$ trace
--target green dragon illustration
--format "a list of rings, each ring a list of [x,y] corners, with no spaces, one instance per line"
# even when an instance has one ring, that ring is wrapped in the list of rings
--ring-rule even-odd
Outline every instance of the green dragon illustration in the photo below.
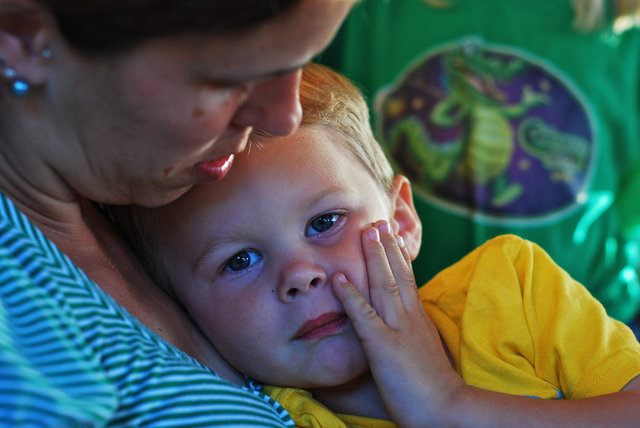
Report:
[[[490,186],[493,206],[504,206],[517,198],[522,192],[522,186],[517,183],[509,183],[505,172],[511,162],[515,143],[509,119],[520,117],[534,106],[548,103],[550,99],[544,94],[535,92],[528,86],[523,87],[520,102],[508,104],[506,95],[498,88],[497,83],[506,82],[526,70],[526,63],[516,58],[505,60],[492,57],[480,49],[470,49],[463,47],[447,53],[443,58],[443,68],[445,73],[446,93],[430,113],[429,119],[435,125],[445,128],[459,127],[462,131],[456,140],[445,142],[434,142],[417,118],[407,117],[393,127],[389,135],[391,156],[413,180],[428,189],[448,178],[455,169],[467,180],[475,185]],[[399,99],[388,99],[385,105],[390,108],[398,105]]]

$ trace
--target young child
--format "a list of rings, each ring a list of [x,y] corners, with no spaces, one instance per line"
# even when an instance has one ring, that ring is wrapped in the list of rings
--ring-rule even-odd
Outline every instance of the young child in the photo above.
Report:
[[[114,215],[155,277],[175,295],[224,357],[246,376],[269,385],[264,390],[285,406],[299,426],[394,426],[390,419],[403,426],[484,426],[539,424],[545,426],[636,425],[640,422],[640,345],[626,326],[606,316],[604,308],[532,243],[510,235],[492,239],[422,287],[418,298],[409,262],[417,255],[421,241],[421,225],[413,205],[409,180],[393,172],[370,130],[366,105],[359,91],[341,76],[319,65],[306,66],[301,87],[303,123],[294,135],[276,138],[255,133],[251,150],[237,156],[235,166],[224,180],[199,185],[170,205],[152,209],[114,209]],[[427,251],[438,251],[436,242]]]

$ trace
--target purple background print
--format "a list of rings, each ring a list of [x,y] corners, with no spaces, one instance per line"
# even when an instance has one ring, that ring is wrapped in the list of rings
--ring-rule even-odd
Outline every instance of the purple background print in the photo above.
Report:
[[[500,103],[504,106],[522,103],[524,87],[529,87],[533,92],[548,96],[548,102],[525,109],[523,114],[510,117],[506,114],[502,115],[509,124],[513,134],[513,154],[509,165],[503,175],[507,183],[518,183],[522,188],[520,195],[505,205],[494,204],[493,180],[484,185],[470,183],[456,167],[445,180],[439,183],[414,182],[418,194],[426,196],[428,200],[435,200],[495,217],[523,218],[545,216],[575,204],[577,195],[584,190],[590,175],[595,155],[595,137],[585,101],[569,82],[558,73],[518,51],[508,51],[483,45],[483,57],[506,64],[515,59],[524,62],[521,70],[506,80],[488,73],[477,77],[489,78],[497,89],[507,97]],[[464,47],[450,45],[449,47],[427,55],[388,91],[384,93],[383,106],[388,99],[404,105],[404,113],[392,115],[383,110],[378,114],[380,131],[384,145],[391,145],[390,133],[394,126],[408,117],[418,118],[432,143],[445,145],[461,138],[468,129],[470,121],[466,120],[452,126],[444,126],[434,123],[430,116],[435,106],[451,94],[449,79],[443,66],[443,61],[447,54],[463,52]],[[546,154],[539,156],[526,152],[518,131],[523,122],[531,123],[533,118],[545,128],[545,134],[553,136],[550,141],[545,140]],[[411,178],[412,173],[404,170],[399,162],[396,167]],[[576,169],[576,152],[581,160]]]

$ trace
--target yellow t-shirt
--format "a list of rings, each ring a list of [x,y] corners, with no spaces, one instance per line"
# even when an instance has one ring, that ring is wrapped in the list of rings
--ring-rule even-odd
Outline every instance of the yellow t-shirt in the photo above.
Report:
[[[452,356],[457,371],[469,385],[500,392],[549,399],[576,399],[619,391],[640,372],[640,344],[627,326],[607,316],[601,304],[592,297],[586,289],[555,264],[541,248],[534,244],[512,235],[504,235],[489,241],[440,273],[419,290],[426,310],[438,329]],[[268,387],[267,392],[285,407],[299,426],[318,427],[392,427],[391,422],[334,414],[301,390]],[[297,419],[301,414],[317,416],[312,425],[306,422],[314,416]]]
[[[289,412],[297,427],[312,428],[396,428],[395,424],[389,421],[352,415],[336,414],[314,399],[308,391],[295,388],[286,388],[270,386],[265,386],[263,391],[269,395],[277,401]]]

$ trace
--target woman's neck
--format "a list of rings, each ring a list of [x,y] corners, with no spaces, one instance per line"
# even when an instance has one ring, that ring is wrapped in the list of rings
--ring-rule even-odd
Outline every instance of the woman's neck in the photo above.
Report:
[[[388,420],[390,419],[371,373],[367,372],[366,374],[348,383],[336,387],[312,389],[310,391],[315,399],[335,413],[355,415]]]

